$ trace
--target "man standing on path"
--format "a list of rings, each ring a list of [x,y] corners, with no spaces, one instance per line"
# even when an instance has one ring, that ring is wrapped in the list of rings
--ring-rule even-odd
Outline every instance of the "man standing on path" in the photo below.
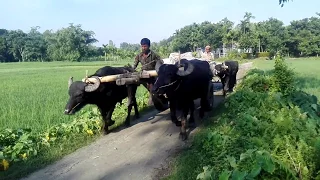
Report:
[[[142,52],[138,54],[135,58],[133,66],[134,69],[136,69],[139,63],[139,61],[142,65],[141,70],[155,70],[155,68],[157,61],[161,61],[163,64],[163,61],[158,54],[157,55],[154,51],[150,50],[150,40],[147,38],[143,38],[140,43]],[[146,87],[149,92],[149,98],[148,105],[153,105],[152,96],[152,95],[151,91],[156,78],[155,77],[151,77],[147,79],[142,81],[141,83]]]
[[[214,60],[214,55],[211,51],[211,48],[208,44],[205,48],[205,52],[201,54],[201,58],[208,62],[210,66],[211,71],[215,77],[216,74],[216,68],[215,70],[216,63],[212,60]]]
[[[213,60],[214,60],[214,55],[211,51],[211,47],[209,45],[205,47],[205,51],[206,52],[202,53],[201,58],[203,58],[207,60],[209,62]]]

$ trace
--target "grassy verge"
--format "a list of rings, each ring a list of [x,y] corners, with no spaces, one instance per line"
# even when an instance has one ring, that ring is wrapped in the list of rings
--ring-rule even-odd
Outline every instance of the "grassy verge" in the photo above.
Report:
[[[319,133],[320,107],[317,97],[304,92],[311,88],[298,86],[297,82],[304,72],[307,81],[310,73],[306,66],[315,66],[320,61],[314,61],[312,65],[305,63],[298,65],[303,73],[295,72],[289,69],[281,59],[277,59],[272,70],[272,64],[268,70],[264,71],[256,69],[250,71],[236,91],[227,98],[225,103],[221,105],[216,113],[194,138],[191,147],[182,152],[176,160],[172,174],[164,179],[176,180],[185,179],[224,179],[222,180],[232,179],[320,179],[318,173],[320,169],[320,142]],[[263,62],[258,62],[262,66]],[[287,61],[289,65],[292,62]]]
[[[1,89],[0,98],[0,103],[5,106],[0,106],[0,180],[16,179],[24,176],[57,160],[81,147],[85,146],[100,136],[99,132],[101,127],[100,114],[95,106],[89,105],[74,116],[67,116],[63,114],[64,107],[68,99],[67,79],[72,75],[77,81],[85,76],[85,71],[88,69],[90,74],[105,65],[120,66],[129,62],[85,62],[77,63],[53,62],[51,63],[22,63],[0,64],[0,79],[6,87]],[[116,128],[123,124],[126,116],[126,98],[122,105],[118,104],[112,118],[117,122],[111,128]],[[147,98],[148,94],[144,87],[140,86],[137,92],[137,98],[139,110],[142,114],[151,108],[147,106]]]

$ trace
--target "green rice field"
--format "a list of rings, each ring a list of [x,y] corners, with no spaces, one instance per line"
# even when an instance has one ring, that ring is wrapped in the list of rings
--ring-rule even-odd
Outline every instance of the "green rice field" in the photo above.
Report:
[[[320,88],[319,90],[320,84],[320,58],[294,58],[290,59],[287,59],[286,62],[288,64],[289,68],[293,69],[296,74],[296,86],[302,90],[306,92],[314,95],[320,98]],[[264,70],[268,70],[272,69],[274,65],[274,61],[266,60],[254,60],[254,65],[258,68]]]

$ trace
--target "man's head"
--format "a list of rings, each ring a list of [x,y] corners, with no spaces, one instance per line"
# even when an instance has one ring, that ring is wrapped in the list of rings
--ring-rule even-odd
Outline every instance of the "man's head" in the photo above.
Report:
[[[141,45],[142,52],[146,53],[147,52],[149,51],[150,45],[150,40],[147,38],[143,38],[140,43]]]
[[[209,45],[205,47],[205,52],[209,53],[210,51],[211,53],[211,47]]]

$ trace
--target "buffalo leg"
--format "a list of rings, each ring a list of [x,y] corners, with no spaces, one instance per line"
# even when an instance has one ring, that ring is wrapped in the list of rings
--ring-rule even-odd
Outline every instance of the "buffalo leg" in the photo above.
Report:
[[[190,126],[193,126],[195,122],[194,113],[194,108],[195,110],[194,105],[194,101],[191,101],[190,104],[190,108],[189,106],[190,111],[190,115],[189,122]]]
[[[128,100],[127,113],[127,118],[126,116],[125,124],[126,126],[130,126],[130,118],[132,107],[132,106],[133,105],[129,104],[130,100]]]
[[[231,75],[229,83],[229,92],[232,92],[234,87],[236,83],[236,73],[235,73]]]
[[[111,126],[116,122],[111,119],[112,117],[113,112],[115,108],[115,105],[112,105],[107,113],[106,120],[106,124],[109,126]]]
[[[136,100],[135,100],[133,105],[134,107],[135,113],[135,117],[136,119],[140,118],[140,116],[137,104]],[[136,99],[135,97],[134,99]]]
[[[187,124],[187,117],[190,106],[191,105],[186,105],[188,106],[184,106],[183,109],[183,114],[181,120],[181,131],[180,133],[183,141],[187,139],[187,134],[186,130]]]
[[[113,120],[113,123],[108,122],[108,114],[110,111],[111,110],[106,107],[99,107],[100,112],[103,119],[102,125],[102,129],[100,130],[104,131],[101,133],[106,134],[110,133],[109,132],[108,127],[112,125],[114,122]]]
[[[151,106],[153,105],[152,94],[152,92],[153,84],[148,84],[149,94],[148,105]]]
[[[135,114],[135,118],[138,119],[140,117],[140,113],[139,112],[137,103],[136,98],[136,94],[137,86],[135,89],[134,95],[132,97],[132,101],[130,101],[134,104],[132,104],[134,107]]]
[[[127,89],[128,91],[128,97],[127,112],[127,116],[125,121],[125,125],[128,126],[130,126],[130,115],[132,110],[132,106],[134,106],[135,112],[135,117],[138,118],[139,118],[139,113],[136,100],[135,93],[136,95],[136,89],[138,88],[129,85]]]
[[[170,103],[170,113],[172,122],[176,124],[176,126],[181,126],[181,122],[179,121],[178,120],[176,116],[176,106],[175,101],[171,100]]]
[[[200,101],[200,107],[201,105],[199,112],[199,116],[201,119],[205,116],[204,115],[206,104],[207,98],[201,98]]]
[[[149,83],[142,83],[144,87],[148,90],[149,94],[148,105],[151,106],[153,105],[152,96],[152,92],[151,94],[152,90],[153,84]]]
[[[227,76],[223,79],[225,80],[222,80],[223,88],[223,96],[226,96],[226,93],[228,89],[229,84],[229,80],[230,80],[229,76]]]
[[[211,80],[208,84],[207,88],[206,86],[207,91],[205,91],[202,93],[203,95],[200,100],[200,103],[201,107],[199,113],[200,118],[203,118],[204,116],[204,112],[209,111],[213,110],[212,109],[210,100],[211,101],[213,99],[211,99],[213,95],[213,86],[211,82]]]

